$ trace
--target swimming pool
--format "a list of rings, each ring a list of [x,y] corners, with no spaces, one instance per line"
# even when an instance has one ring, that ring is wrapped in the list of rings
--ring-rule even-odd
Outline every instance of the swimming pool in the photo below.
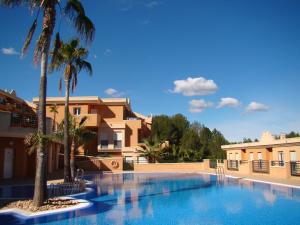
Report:
[[[98,225],[114,224],[121,225],[130,224],[134,225],[139,224],[175,224],[190,225],[194,224],[213,225],[241,224],[248,225],[258,224],[283,225],[293,225],[300,224],[300,189],[255,182],[239,179],[230,178],[218,179],[215,175],[201,174],[192,174],[166,173],[152,174],[126,173],[124,174],[104,174],[90,175],[85,178],[95,182],[91,187],[93,191],[77,198],[85,198],[94,204],[90,207],[75,211],[33,218],[25,220],[9,214],[0,214],[0,224],[31,224],[64,225],[70,224],[87,225]],[[31,191],[24,191],[27,195]],[[0,190],[0,194],[6,193]]]

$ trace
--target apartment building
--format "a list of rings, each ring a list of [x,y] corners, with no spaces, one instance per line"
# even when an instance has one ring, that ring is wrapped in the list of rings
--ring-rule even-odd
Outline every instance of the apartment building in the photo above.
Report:
[[[241,173],[248,174],[261,174],[270,175],[277,178],[295,178],[300,176],[300,138],[286,138],[284,134],[281,135],[280,138],[276,138],[269,132],[264,132],[261,137],[260,141],[256,142],[226,145],[222,145],[222,149],[226,151],[227,155],[227,170],[237,171]]]
[[[97,96],[81,96],[79,97],[70,97],[70,103],[69,111],[79,122],[84,116],[88,118],[85,124],[86,128],[90,129],[97,133],[97,138],[89,144],[80,148],[78,153],[79,155],[100,156],[120,157],[121,156],[127,160],[136,160],[140,158],[138,149],[141,142],[150,135],[152,119],[151,117],[144,116],[132,110],[129,99],[125,98],[100,98]],[[50,117],[59,123],[64,119],[64,109],[65,97],[48,97],[46,101],[47,106],[47,117]],[[57,113],[51,112],[51,106],[56,105],[57,109]],[[37,104],[38,102],[38,98],[34,98],[32,103]]]
[[[34,108],[32,104],[18,97],[17,96],[15,91],[0,90],[0,178],[8,179],[13,178],[22,178],[35,177],[36,153],[29,154],[24,143],[24,139],[27,135],[36,131],[37,129],[37,116]],[[50,173],[58,168],[58,159],[59,143],[53,143],[49,145],[48,154],[48,172]],[[50,133],[52,125],[52,120],[47,117],[47,132]]]

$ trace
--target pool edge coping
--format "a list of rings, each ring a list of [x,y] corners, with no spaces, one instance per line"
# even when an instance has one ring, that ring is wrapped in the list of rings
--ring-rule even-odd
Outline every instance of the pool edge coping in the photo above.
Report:
[[[73,197],[87,194],[93,191],[93,189],[91,188],[86,188],[84,192],[66,196],[59,196],[55,198],[66,199],[70,199],[77,200],[79,203],[73,206],[69,207],[62,208],[50,210],[46,210],[37,212],[30,212],[20,209],[16,208],[4,209],[0,210],[0,215],[3,214],[11,214],[19,218],[23,219],[27,219],[34,218],[42,216],[47,216],[60,213],[64,213],[70,211],[72,211],[89,207],[93,205],[93,203],[88,200],[84,199],[78,199]]]

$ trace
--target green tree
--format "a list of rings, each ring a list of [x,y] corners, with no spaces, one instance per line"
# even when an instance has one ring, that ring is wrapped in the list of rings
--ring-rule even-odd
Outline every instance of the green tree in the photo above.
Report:
[[[201,150],[201,144],[199,136],[195,130],[193,129],[187,129],[184,133],[182,138],[179,152],[179,157],[183,159],[185,161],[197,161],[201,159],[203,154],[203,153]]]
[[[61,7],[61,2],[57,0],[0,0],[0,4],[11,7],[23,5],[29,6],[30,11],[37,10],[36,16],[26,38],[22,51],[22,55],[25,55],[31,42],[32,38],[37,26],[40,13],[41,10],[43,14],[42,19],[41,32],[36,43],[33,60],[36,65],[40,61],[41,68],[39,92],[38,117],[38,128],[39,136],[46,136],[46,101],[47,79],[47,72],[49,52],[52,37],[56,21],[56,8],[63,9],[62,15],[68,17],[72,21],[77,32],[84,37],[87,41],[91,41],[93,38],[95,29],[93,24],[89,18],[86,15],[83,7],[79,0],[67,0],[65,7]],[[41,206],[47,196],[47,187],[46,166],[47,158],[46,143],[43,138],[37,148],[37,161],[34,192],[33,203],[36,206]]]
[[[145,140],[143,144],[139,147],[141,147],[138,151],[142,157],[146,157],[150,163],[155,163],[158,158],[159,160],[159,158],[161,154],[162,148],[160,143],[156,141],[150,140]]]
[[[200,135],[200,141],[202,145],[201,150],[202,153],[203,151],[203,158],[210,158],[211,156],[211,151],[210,144],[212,140],[212,134],[209,128],[208,128],[204,126],[202,130],[201,128]]]
[[[80,47],[80,43],[79,39],[73,39],[68,43],[64,43],[60,40],[59,47],[53,51],[52,61],[50,67],[51,71],[60,69],[64,68],[63,76],[65,87],[65,97],[64,120],[64,177],[65,183],[70,177],[74,177],[69,173],[71,173],[70,160],[69,129],[69,103],[70,89],[71,87],[73,92],[77,85],[77,76],[83,69],[91,75],[92,73],[92,67],[90,63],[86,60],[88,53],[87,49]]]

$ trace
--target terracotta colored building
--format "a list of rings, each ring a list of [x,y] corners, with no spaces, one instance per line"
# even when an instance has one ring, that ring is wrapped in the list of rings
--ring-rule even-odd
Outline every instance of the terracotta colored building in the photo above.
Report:
[[[264,132],[261,137],[260,141],[256,142],[227,145],[222,146],[222,149],[226,151],[227,155],[227,169],[232,170],[238,171],[242,173],[267,174],[271,175],[272,177],[283,178],[296,178],[300,176],[300,137],[292,138],[286,138],[285,135],[281,135],[279,139],[277,139],[269,132]]]
[[[139,158],[142,160],[137,150],[140,143],[150,135],[152,119],[153,118],[144,116],[133,111],[132,110],[129,99],[125,98],[100,98],[97,96],[83,96],[79,97],[70,97],[70,113],[76,117],[78,121],[85,116],[88,118],[85,125],[87,128],[92,130],[97,133],[97,137],[93,142],[86,146],[81,147],[78,153],[79,155],[102,156],[119,157],[121,156],[127,160],[136,160]],[[64,119],[64,97],[47,97],[47,116],[53,118],[58,124]],[[51,113],[50,108],[56,104],[58,113]],[[34,98],[32,103],[37,104],[38,102],[38,98]]]
[[[34,177],[35,173],[36,157],[36,153],[29,154],[24,144],[24,140],[25,136],[36,131],[37,127],[37,116],[33,105],[16,96],[15,91],[8,91],[0,90],[0,179],[19,178]],[[48,155],[48,172],[50,173],[58,168],[58,153],[60,144],[55,143],[49,144]],[[51,118],[47,118],[47,132],[50,134],[53,120]]]

